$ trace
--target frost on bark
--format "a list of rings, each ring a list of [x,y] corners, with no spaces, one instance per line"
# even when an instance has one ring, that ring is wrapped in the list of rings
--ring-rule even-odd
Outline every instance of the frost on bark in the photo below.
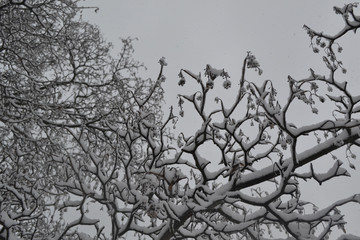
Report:
[[[302,198],[299,183],[312,178],[320,184],[335,177],[350,176],[341,161],[331,154],[338,149],[343,150],[352,168],[353,148],[359,145],[359,129],[360,95],[353,95],[346,82],[338,80],[346,71],[338,56],[341,51],[340,38],[350,31],[356,31],[360,26],[360,18],[354,13],[355,3],[334,9],[344,20],[346,26],[333,36],[304,27],[311,39],[311,46],[315,53],[321,53],[328,72],[320,73],[310,69],[307,77],[298,80],[288,75],[288,99],[283,103],[276,99],[277,92],[271,80],[261,82],[248,80],[249,71],[254,70],[261,74],[262,70],[255,56],[249,52],[241,63],[242,71],[239,82],[231,81],[227,71],[207,65],[203,76],[182,68],[178,85],[187,87],[187,81],[195,81],[199,88],[191,94],[178,96],[181,117],[188,117],[187,113],[192,109],[201,121],[201,127],[189,136],[182,132],[177,136],[169,129],[182,119],[175,116],[171,107],[168,115],[163,116],[160,108],[163,98],[161,83],[166,80],[162,70],[167,64],[164,57],[159,60],[160,72],[154,81],[138,77],[137,70],[142,66],[131,58],[132,50],[131,39],[123,39],[123,48],[116,59],[109,54],[110,46],[103,40],[99,30],[79,17],[81,9],[76,1],[58,0],[6,0],[0,2],[0,155],[0,237],[11,239],[106,239],[121,239],[129,234],[157,239],[195,238],[200,239],[261,239],[272,238],[267,232],[281,232],[295,239],[322,239],[327,237],[333,227],[346,228],[339,207],[352,202],[360,203],[360,193],[341,199],[322,209]],[[289,119],[289,111],[302,104],[309,107],[309,116],[321,113],[323,103],[334,106],[332,117],[306,126],[292,123]],[[238,89],[231,105],[220,97],[211,96],[220,85],[226,89]],[[313,139],[317,145],[305,151],[299,151],[302,139]],[[319,169],[311,163],[324,156],[329,160],[328,169]],[[217,160],[203,152],[210,146],[221,153]],[[340,239],[356,238],[348,233]],[[306,171],[298,171],[301,166],[308,166]]]

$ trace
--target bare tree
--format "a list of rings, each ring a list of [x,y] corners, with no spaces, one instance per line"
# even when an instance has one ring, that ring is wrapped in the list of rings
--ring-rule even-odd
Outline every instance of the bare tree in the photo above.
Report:
[[[300,181],[314,178],[320,184],[335,177],[350,175],[333,153],[337,149],[344,150],[347,158],[355,158],[352,148],[359,145],[360,129],[359,124],[360,98],[347,89],[347,83],[338,81],[338,75],[347,73],[337,55],[343,50],[338,41],[343,35],[360,28],[360,18],[354,13],[355,3],[333,9],[344,18],[345,27],[333,36],[304,27],[310,37],[313,52],[324,52],[323,60],[329,71],[328,77],[311,69],[308,77],[301,79],[288,78],[289,96],[284,104],[276,100],[276,91],[271,80],[258,84],[246,79],[249,70],[262,71],[256,57],[249,52],[244,58],[240,80],[234,85],[226,71],[207,65],[203,76],[182,68],[179,74],[179,85],[183,86],[190,80],[198,83],[199,89],[189,95],[179,94],[180,117],[191,109],[201,118],[201,126],[191,137],[182,133],[176,138],[170,128],[180,119],[174,115],[172,107],[167,116],[163,116],[160,106],[163,98],[163,69],[167,64],[164,58],[159,59],[160,71],[155,81],[138,77],[137,70],[143,66],[130,58],[133,51],[130,38],[123,40],[123,48],[117,59],[109,54],[110,45],[104,42],[98,29],[92,25],[82,21],[79,15],[81,10],[76,1],[58,0],[5,0],[0,3],[0,82],[1,93],[0,231],[0,236],[9,239],[108,239],[120,239],[130,233],[157,239],[193,238],[200,239],[261,239],[272,238],[264,231],[280,231],[295,239],[323,239],[328,237],[334,225],[345,230],[345,222],[338,207],[351,202],[360,203],[360,193],[340,200],[323,209],[301,198]],[[309,106],[309,115],[318,113],[325,102],[335,107],[331,118],[305,126],[289,122],[289,110],[302,104]],[[219,96],[215,98],[218,107],[214,107],[211,94],[222,77],[225,90],[237,84],[238,90],[234,102],[228,106]],[[333,164],[325,174],[311,164],[322,156],[328,157]],[[299,151],[302,139],[313,139],[318,145],[303,152]],[[203,151],[209,146],[222,154],[218,160]],[[83,233],[80,226],[89,226],[95,231],[93,236]],[[104,219],[95,215],[103,211],[112,226],[104,226]],[[342,239],[350,239],[353,235],[344,235]],[[309,171],[298,169],[308,165]],[[209,167],[216,162],[216,169]]]
[[[183,109],[185,102],[189,102],[202,121],[202,127],[191,137],[181,134],[179,140],[181,151],[176,158],[179,165],[183,155],[191,155],[192,172],[194,184],[177,195],[182,198],[176,207],[170,206],[176,218],[170,217],[159,235],[159,239],[167,239],[188,237],[210,239],[232,239],[236,236],[240,239],[266,239],[266,230],[282,230],[295,239],[321,239],[328,238],[332,228],[336,226],[345,232],[345,222],[338,207],[351,202],[360,203],[360,193],[335,202],[320,210],[315,204],[301,199],[300,180],[315,179],[319,184],[340,176],[350,176],[340,160],[331,153],[340,148],[345,150],[347,158],[355,158],[352,148],[359,145],[360,130],[359,125],[360,96],[352,94],[347,87],[347,81],[341,82],[337,80],[339,74],[345,74],[346,70],[337,56],[342,50],[338,40],[350,31],[356,31],[360,26],[360,17],[355,14],[354,9],[358,4],[348,4],[341,8],[334,7],[334,11],[342,17],[346,26],[333,36],[316,31],[305,25],[304,28],[310,37],[312,50],[316,53],[323,49],[323,60],[329,71],[328,76],[317,73],[311,68],[309,77],[297,80],[288,75],[289,94],[285,105],[276,100],[277,92],[271,80],[267,80],[260,84],[246,80],[245,76],[249,69],[253,69],[261,75],[262,71],[256,57],[249,52],[243,61],[242,72],[238,86],[237,96],[233,104],[227,106],[219,96],[214,99],[221,106],[216,109],[209,107],[209,95],[215,86],[217,78],[223,78],[224,89],[231,87],[228,73],[223,69],[216,69],[207,64],[204,77],[183,68],[179,74],[179,85],[184,85],[187,77],[197,82],[200,90],[190,95],[179,95],[180,116],[184,114]],[[310,108],[309,115],[317,113],[325,101],[333,104],[332,118],[315,122],[310,125],[296,125],[289,120],[289,112],[301,104],[306,104]],[[319,173],[311,163],[326,155],[333,163],[326,173]],[[210,147],[217,147],[221,154],[221,159],[216,159],[205,155],[202,146],[210,142]],[[316,146],[301,152],[298,142],[314,138]],[[359,239],[351,235],[343,235],[342,239]],[[214,161],[218,164],[215,170],[208,167]],[[304,165],[310,165],[309,171],[299,170]],[[351,162],[350,167],[355,168]]]
[[[111,45],[105,42],[96,27],[81,20],[77,1],[57,0],[29,1],[5,1],[0,2],[0,36],[1,118],[0,210],[0,235],[9,239],[57,239],[76,238],[80,233],[75,232],[73,227],[80,225],[95,225],[99,220],[91,220],[86,217],[85,205],[90,197],[110,208],[115,207],[112,185],[122,169],[122,163],[134,167],[140,164],[142,143],[137,134],[138,121],[144,121],[157,132],[160,119],[160,103],[162,99],[162,89],[160,84],[164,79],[161,73],[156,82],[140,79],[136,74],[141,65],[130,57],[133,51],[131,39],[123,39],[123,47],[117,59],[112,58],[109,53]],[[70,208],[77,209],[78,217],[69,222],[64,214]],[[114,235],[119,234],[119,228],[114,220]],[[99,237],[102,230],[98,229]]]

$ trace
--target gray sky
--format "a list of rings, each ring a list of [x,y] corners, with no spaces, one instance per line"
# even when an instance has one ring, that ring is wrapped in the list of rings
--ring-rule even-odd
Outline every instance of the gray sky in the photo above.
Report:
[[[119,37],[136,37],[140,39],[134,44],[135,50],[134,58],[145,64],[148,68],[147,72],[143,73],[143,77],[157,78],[159,67],[158,61],[161,56],[165,56],[168,64],[164,73],[167,78],[165,83],[166,99],[167,103],[175,105],[177,101],[176,94],[185,92],[187,87],[181,88],[177,85],[178,79],[177,75],[181,68],[186,68],[196,73],[202,71],[207,63],[217,68],[226,68],[233,82],[237,82],[240,77],[241,65],[247,51],[251,51],[256,56],[264,72],[259,78],[256,74],[249,74],[247,79],[261,82],[267,79],[271,79],[277,87],[281,99],[285,100],[287,92],[287,74],[295,78],[307,77],[309,73],[308,69],[312,67],[316,72],[327,74],[319,54],[314,54],[309,46],[310,40],[306,33],[302,28],[304,24],[316,30],[322,30],[329,33],[334,33],[342,28],[343,24],[341,17],[333,13],[333,5],[342,6],[338,0],[304,0],[300,1],[290,0],[262,0],[252,1],[226,0],[222,1],[208,0],[183,0],[179,1],[161,0],[86,0],[83,4],[87,6],[99,6],[100,10],[96,13],[92,10],[86,10],[83,17],[99,26],[108,40],[114,43],[116,53],[121,47]],[[321,206],[326,206],[330,199],[336,200],[360,191],[359,183],[360,179],[360,165],[358,159],[354,163],[359,171],[350,171],[354,179],[344,178],[340,180],[334,180],[320,188],[313,184],[306,189],[302,190],[304,197],[319,200]],[[353,92],[360,93],[360,89],[357,78],[360,74],[358,65],[360,56],[359,37],[351,33],[339,42],[344,46],[344,53],[340,56],[349,73],[341,78],[349,80],[349,85]],[[360,220],[360,205],[353,205],[346,209],[346,214],[352,214],[346,220],[353,222],[346,228],[352,233],[360,235],[360,230],[356,225]],[[189,122],[179,123],[179,128],[186,126]],[[325,162],[330,158],[324,160],[324,164],[330,165]],[[343,159],[345,165],[347,160]]]
[[[155,0],[151,1],[141,0],[126,1],[122,0],[86,0],[85,4],[89,6],[99,6],[100,9],[96,15],[92,10],[86,11],[86,17],[90,18],[93,23],[99,25],[107,39],[115,44],[115,53],[120,47],[119,37],[136,37],[140,39],[135,44],[135,59],[145,63],[149,70],[144,76],[155,78],[159,68],[158,61],[160,57],[165,56],[169,65],[165,70],[168,80],[165,85],[168,95],[176,96],[180,89],[177,85],[177,74],[182,67],[197,72],[202,71],[207,63],[218,68],[225,68],[235,82],[240,76],[241,63],[247,51],[251,51],[255,54],[265,72],[258,80],[272,79],[279,86],[285,83],[289,74],[295,77],[302,77],[307,76],[309,67],[316,69],[324,69],[319,55],[313,54],[309,46],[309,39],[302,27],[305,24],[316,29],[333,32],[343,26],[341,17],[333,13],[332,7],[339,2],[334,0],[320,1],[307,0],[299,1],[280,0],[272,1],[261,0],[251,1],[224,0],[226,1],[204,0],[193,1],[189,0],[175,1]],[[173,103],[175,98],[170,96],[166,101]],[[354,37],[352,33],[350,39],[354,41]],[[344,50],[350,50],[347,44]]]

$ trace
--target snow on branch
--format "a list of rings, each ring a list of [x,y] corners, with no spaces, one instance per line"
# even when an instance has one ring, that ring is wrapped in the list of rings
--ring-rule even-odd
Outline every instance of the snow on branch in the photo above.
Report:
[[[348,72],[338,56],[343,50],[338,42],[346,33],[360,29],[360,18],[356,12],[357,4],[348,4],[340,8],[334,8],[336,14],[341,15],[346,26],[333,36],[304,26],[310,38],[312,51],[321,55],[320,64],[325,64],[327,71],[319,73],[312,68],[299,79],[287,76],[288,98],[282,103],[277,97],[278,90],[272,79],[248,81],[250,72],[262,75],[261,63],[252,52],[245,53],[241,65],[241,73],[235,81],[223,66],[205,65],[204,71],[197,74],[187,69],[180,69],[178,85],[187,88],[187,81],[195,81],[196,89],[190,89],[191,93],[178,93],[178,117],[173,106],[165,116],[162,107],[164,96],[164,69],[168,64],[163,56],[159,61],[159,70],[154,79],[142,79],[138,72],[143,66],[132,58],[132,39],[123,39],[118,59],[110,55],[110,44],[106,43],[98,28],[81,20],[77,1],[6,1],[0,7],[0,14],[5,23],[0,26],[1,47],[0,64],[1,85],[0,147],[0,238],[17,239],[70,239],[74,238],[121,239],[131,233],[139,238],[148,237],[154,239],[195,238],[214,239],[273,239],[276,233],[295,239],[322,239],[328,236],[335,226],[345,231],[345,221],[338,207],[350,203],[360,204],[359,194],[337,201],[321,210],[302,196],[301,191],[305,183],[298,180],[312,178],[321,184],[335,177],[350,176],[344,164],[336,159],[329,169],[314,168],[313,163],[337,150],[344,153],[349,160],[349,167],[354,168],[351,162],[357,156],[351,151],[360,145],[360,96],[351,95],[348,82],[339,80],[338,69],[344,74]],[[323,120],[309,124],[290,122],[292,110],[304,105],[309,111],[303,113],[310,119],[321,112],[327,103],[333,108],[331,114]],[[185,117],[190,117],[192,134],[187,135],[184,129],[173,130]],[[231,91],[235,92],[233,103],[228,103],[222,98]],[[95,236],[80,232],[81,226],[91,228]],[[299,173],[299,168],[308,164],[311,171]],[[314,144],[301,152],[303,141]],[[342,237],[356,238],[347,234]]]

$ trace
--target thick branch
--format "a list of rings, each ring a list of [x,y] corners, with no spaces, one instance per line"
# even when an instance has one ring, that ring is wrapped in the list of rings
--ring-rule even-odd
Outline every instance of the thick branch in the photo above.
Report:
[[[342,144],[335,144],[335,139],[333,138],[326,141],[316,146],[297,155],[298,163],[296,167],[299,167],[311,162],[341,147],[349,143],[351,143],[359,139],[358,127],[354,127],[344,131],[338,135],[338,138],[342,138],[343,142]],[[218,194],[224,194],[229,191],[236,191],[259,184],[280,175],[280,170],[271,166],[270,166],[258,171],[253,173],[248,174],[244,176],[235,183],[230,182],[217,190]],[[179,217],[180,221],[175,221],[175,222],[171,229],[167,229],[159,235],[159,239],[164,240],[170,239],[173,235],[186,220],[193,215],[193,213],[190,208]],[[288,167],[292,159],[288,158],[282,166],[284,171]],[[222,202],[220,201],[216,201],[208,208],[213,208]]]

